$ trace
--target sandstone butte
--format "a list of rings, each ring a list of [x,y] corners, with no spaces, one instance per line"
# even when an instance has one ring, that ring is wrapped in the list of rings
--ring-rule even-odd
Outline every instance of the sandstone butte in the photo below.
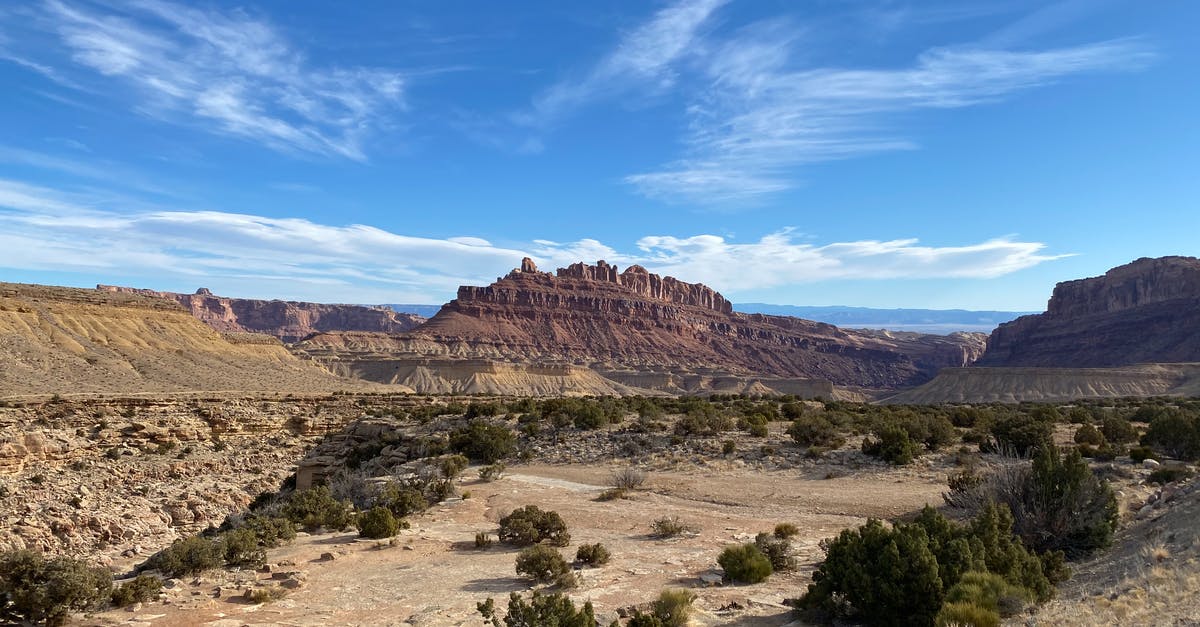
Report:
[[[1143,258],[1110,270],[1102,276],[1058,283],[1043,314],[1025,316],[999,326],[990,336],[985,354],[970,368],[946,368],[930,383],[886,399],[895,403],[1066,401],[1078,398],[1144,396],[1195,396],[1200,394],[1200,286],[1200,258],[1174,256],[1159,258]]]
[[[553,273],[541,272],[528,257],[519,267],[487,287],[466,286],[433,318],[410,332],[399,334],[332,332],[318,334],[296,345],[295,349],[319,360],[338,373],[384,382],[404,383],[421,390],[419,382],[404,377],[435,376],[456,364],[483,363],[555,365],[592,371],[617,384],[643,390],[677,391],[688,378],[757,377],[830,382],[834,385],[867,389],[892,389],[923,384],[941,368],[971,365],[983,351],[984,335],[959,333],[947,336],[846,329],[797,318],[735,312],[727,299],[708,287],[654,274],[637,265],[622,270],[601,260],[594,265],[577,263]],[[781,386],[768,383],[767,388],[782,392]]]
[[[116,293],[129,293],[174,300],[200,320],[220,332],[260,333],[273,336],[291,344],[317,332],[340,330],[392,333],[404,332],[414,328],[424,321],[423,317],[372,306],[230,298],[213,295],[207,288],[201,288],[193,294],[185,294],[106,285],[97,285],[97,291]]]
[[[1069,367],[1108,367],[1147,363],[1171,363],[1200,362],[1200,258],[1172,256],[1159,258],[1143,258],[1112,269],[1102,276],[1058,283],[1044,313],[1022,317],[1001,325],[991,334],[986,352],[976,366]]]

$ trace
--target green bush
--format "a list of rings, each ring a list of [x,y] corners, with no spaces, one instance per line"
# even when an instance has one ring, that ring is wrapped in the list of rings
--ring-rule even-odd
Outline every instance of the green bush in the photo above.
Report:
[[[256,568],[265,563],[265,552],[260,546],[258,537],[249,529],[244,527],[222,533],[218,538],[222,551],[222,557],[224,565],[241,567]]]
[[[469,463],[468,458],[462,455],[455,454],[439,458],[437,462],[440,475],[445,479],[451,480],[455,479],[465,470]]]
[[[570,535],[562,518],[555,511],[544,511],[533,505],[528,505],[500,518],[498,537],[503,542],[520,546],[525,546],[543,542],[556,546],[567,546],[570,541]]]
[[[359,515],[357,522],[360,537],[378,539],[394,537],[399,531],[402,526],[389,508],[381,506],[377,506]]]
[[[111,597],[112,604],[117,607],[126,607],[138,603],[145,603],[155,598],[161,589],[162,581],[157,577],[146,574],[139,574],[137,577],[112,590]]]
[[[573,574],[570,566],[558,551],[545,545],[535,545],[522,549],[517,555],[515,565],[516,573],[530,578],[539,583],[563,583],[573,579]]]
[[[652,531],[652,535],[658,538],[666,538],[673,537],[687,533],[695,533],[699,530],[693,525],[684,521],[679,516],[670,516],[668,517],[662,517],[653,521],[651,525]]]
[[[225,550],[224,543],[217,539],[200,536],[192,536],[178,540],[149,558],[145,564],[146,568],[157,570],[166,576],[172,578],[198,574],[208,570],[222,567],[225,563]]]
[[[769,560],[775,573],[794,570],[797,564],[795,559],[791,554],[792,547],[790,539],[778,537],[772,534],[764,533],[758,533],[755,539],[755,545]]]
[[[282,509],[282,514],[289,520],[299,525],[307,531],[313,531],[323,527],[329,529],[340,531],[349,527],[352,521],[352,514],[348,503],[336,500],[327,486],[317,486],[306,490],[293,493]]]
[[[636,610],[628,623],[626,627],[682,627],[687,625],[695,598],[694,594],[686,590],[663,590],[652,605],[651,613],[646,614]]]
[[[1109,416],[1104,418],[1100,429],[1106,440],[1114,444],[1126,444],[1137,441],[1138,437],[1138,433],[1136,429],[1129,420],[1115,416]]]
[[[491,423],[482,419],[474,419],[467,426],[452,430],[450,437],[450,447],[453,451],[464,454],[473,461],[486,464],[492,464],[516,454],[517,442],[516,437],[512,430],[504,425]]]
[[[765,438],[769,436],[769,430],[767,424],[751,424],[748,429],[749,435],[753,437]]]
[[[1074,435],[1074,442],[1077,444],[1084,444],[1098,446],[1105,444],[1106,440],[1104,434],[1091,424],[1084,424],[1078,427]]]
[[[416,487],[393,481],[386,484],[377,499],[376,504],[388,508],[396,517],[403,518],[422,512],[429,507],[429,502],[422,490]]]
[[[243,520],[242,526],[254,533],[260,545],[266,548],[273,548],[294,540],[296,536],[295,524],[286,518],[252,515]]]
[[[912,462],[917,454],[916,444],[911,440],[908,431],[895,422],[887,421],[875,429],[876,439],[867,438],[863,441],[861,449],[863,453],[877,457],[896,465],[905,465]]]
[[[578,547],[576,555],[576,561],[582,564],[593,567],[601,566],[609,562],[611,555],[607,548],[603,544],[598,543],[594,544],[583,544]]]
[[[1097,478],[1077,451],[1060,452],[1054,446],[1043,448],[1034,460],[1029,482],[1023,494],[1010,495],[1005,499],[1016,521],[1014,529],[1028,547],[1039,552],[1063,551],[1071,558],[1110,546],[1117,522],[1118,510],[1115,495],[1107,483]]]
[[[1200,458],[1200,415],[1187,413],[1177,408],[1162,409],[1153,416],[1141,443],[1153,446],[1178,459],[1191,460]]]
[[[957,583],[947,591],[945,599],[946,604],[968,604],[994,612],[999,617],[1010,617],[1019,614],[1030,601],[1029,591],[1012,584],[999,575],[987,572],[971,571],[964,574]],[[942,614],[940,612],[938,622],[941,623]]]
[[[91,567],[80,561],[63,557],[47,560],[41,554],[26,550],[0,553],[0,622],[19,624],[28,622],[58,625],[65,623],[72,612],[79,612],[101,608],[111,600],[112,576],[106,569]]]
[[[724,578],[728,581],[751,584],[763,582],[774,572],[770,559],[752,542],[747,544],[728,546],[721,553],[718,558],[718,563],[724,571]]]
[[[936,616],[935,623],[936,627],[1000,627],[1000,616],[998,612],[967,602],[954,602],[944,604]]]
[[[841,447],[843,440],[840,429],[823,415],[807,415],[796,418],[789,427],[787,432],[797,444],[808,447],[817,446],[833,448]]]
[[[733,418],[723,413],[715,406],[711,404],[697,405],[686,412],[675,424],[675,432],[679,435],[715,435],[721,432],[733,429],[735,425]]]
[[[1129,450],[1129,455],[1132,462],[1140,463],[1147,459],[1154,459],[1156,457],[1153,451],[1150,447],[1141,446],[1137,447],[1131,447]]]
[[[1051,442],[1053,427],[1053,422],[1036,418],[1030,415],[1017,414],[999,419],[991,426],[991,434],[995,441],[988,449],[1010,451],[1022,456],[1030,456],[1037,450],[1046,446]]]
[[[591,602],[586,602],[582,608],[577,609],[571,600],[562,593],[545,594],[535,590],[527,603],[518,593],[511,592],[506,614],[502,617],[498,614],[493,598],[477,605],[477,610],[485,620],[485,624],[495,627],[598,627]]]

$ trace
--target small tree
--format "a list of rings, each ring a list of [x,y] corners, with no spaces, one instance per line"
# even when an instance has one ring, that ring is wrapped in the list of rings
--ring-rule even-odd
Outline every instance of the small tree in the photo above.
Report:
[[[598,627],[591,602],[586,602],[582,608],[577,609],[571,600],[562,593],[544,594],[536,590],[528,602],[515,592],[510,594],[507,612],[501,617],[492,598],[477,605],[477,610],[482,616],[487,624],[493,627]]]
[[[516,437],[510,428],[504,425],[491,423],[482,419],[474,419],[466,426],[453,431],[450,436],[450,446],[452,450],[464,454],[472,460],[480,463],[491,464],[513,455],[516,451]]]
[[[359,516],[357,522],[360,537],[378,539],[394,537],[398,532],[401,526],[399,521],[395,517],[390,509],[381,506],[377,506]]]
[[[544,511],[534,505],[528,505],[500,518],[498,536],[500,541],[521,546],[544,542],[556,546],[566,546],[570,541],[570,535],[562,518],[555,511]]]
[[[106,569],[91,567],[80,561],[65,557],[46,560],[41,554],[26,550],[0,553],[0,621],[17,624],[28,622],[58,625],[65,623],[71,613],[100,608],[111,600],[112,576]]]
[[[574,577],[570,566],[558,551],[545,545],[534,545],[521,550],[516,557],[515,568],[518,575],[523,575],[530,578],[539,583],[558,583],[570,588],[574,582]]]

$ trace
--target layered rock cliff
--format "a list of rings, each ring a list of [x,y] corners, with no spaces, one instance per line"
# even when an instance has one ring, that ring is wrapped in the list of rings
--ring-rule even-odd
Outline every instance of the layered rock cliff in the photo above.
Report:
[[[397,312],[388,308],[357,305],[327,304],[273,300],[240,299],[215,296],[207,288],[200,288],[195,294],[184,294],[105,285],[98,285],[97,290],[106,292],[129,293],[174,300],[203,322],[223,333],[262,333],[276,337],[286,343],[292,343],[318,332],[335,331],[359,331],[389,333],[400,333],[414,328],[423,322],[424,318],[411,314]]]
[[[711,288],[653,274],[636,265],[622,271],[602,261],[594,265],[574,264],[555,273],[540,272],[528,258],[522,266],[487,287],[461,287],[457,298],[444,306],[436,316],[410,333],[392,337],[331,333],[314,336],[296,347],[325,361],[354,360],[370,353],[373,361],[390,360],[397,371],[413,359],[464,359],[576,364],[602,372],[701,372],[826,380],[842,386],[892,388],[916,385],[931,378],[940,367],[970,365],[983,350],[982,334],[956,334],[948,336],[844,330],[828,324],[786,317],[735,313],[727,300]]]
[[[1145,363],[1200,362],[1200,258],[1177,257],[1143,258],[1111,270],[1103,276],[1064,282],[1056,286],[1045,313],[1022,317],[998,327],[989,339],[986,353],[976,366],[1105,367]]]

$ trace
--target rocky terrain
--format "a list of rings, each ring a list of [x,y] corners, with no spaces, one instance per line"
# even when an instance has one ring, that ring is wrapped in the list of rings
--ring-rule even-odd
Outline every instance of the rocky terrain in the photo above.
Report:
[[[414,328],[426,320],[422,316],[398,312],[388,307],[230,298],[213,295],[208,289],[200,288],[193,295],[104,285],[97,285],[97,291],[117,293],[130,293],[173,300],[201,321],[220,332],[242,332],[266,334],[277,338],[286,343],[293,343],[315,333],[329,331],[366,331],[386,333],[400,333]]]
[[[366,401],[350,396],[323,396],[293,399],[230,397],[99,399],[5,402],[0,411],[0,549],[31,548],[54,554],[82,555],[118,569],[130,566],[179,537],[195,533],[246,507],[259,492],[276,490],[284,478],[294,472],[296,462],[323,435],[362,415],[364,404],[421,403],[385,396]]]
[[[1192,257],[1163,257],[1154,259],[1143,258],[1111,270],[1102,276],[1060,283],[1055,288],[1045,313],[1022,317],[999,326],[989,337],[986,352],[975,366],[1106,367],[1146,363],[1200,362],[1200,259]]]
[[[521,267],[487,287],[466,286],[430,320],[406,335],[328,333],[316,335],[298,344],[297,349],[337,371],[380,381],[397,381],[423,390],[404,374],[412,364],[433,360],[450,360],[566,364],[587,368],[604,376],[616,372],[619,384],[640,380],[639,388],[678,393],[722,388],[721,378],[738,379],[737,387],[771,389],[811,385],[805,381],[827,381],[836,386],[872,389],[892,389],[927,382],[940,368],[971,365],[984,348],[982,334],[929,335],[878,331],[847,331],[831,325],[794,318],[734,312],[729,301],[706,286],[655,275],[636,265],[622,271],[600,260],[596,265],[574,264],[555,273],[540,272],[528,258]]]
[[[372,387],[364,382],[336,377],[315,363],[295,357],[275,338],[258,334],[232,333],[223,335],[200,322],[174,302],[136,294],[99,292],[92,290],[0,283],[0,398],[23,395],[220,391],[323,392]]]

